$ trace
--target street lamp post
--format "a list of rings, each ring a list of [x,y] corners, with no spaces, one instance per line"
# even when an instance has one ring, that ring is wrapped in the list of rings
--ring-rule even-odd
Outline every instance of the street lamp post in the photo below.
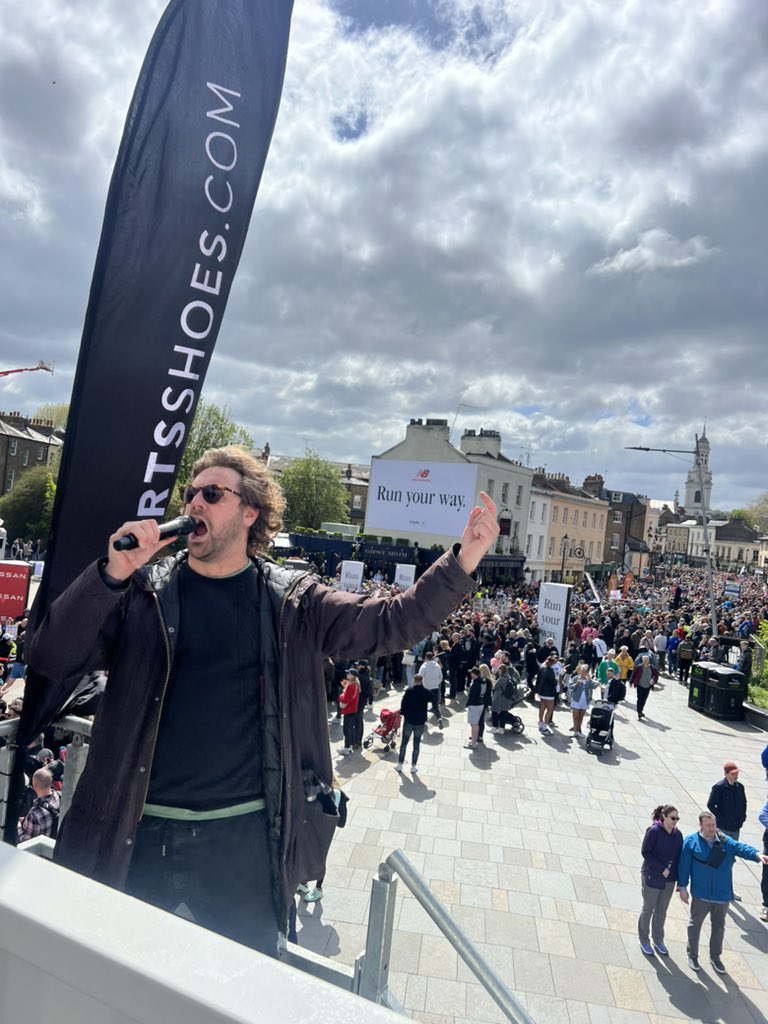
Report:
[[[560,582],[564,584],[564,570],[567,548],[567,544],[569,539],[567,534],[564,534],[562,545],[563,549],[562,553],[561,570],[561,575]]]
[[[697,471],[699,485],[700,507],[700,512],[703,530],[703,539],[709,597],[712,632],[713,637],[718,635],[716,605],[715,601],[708,527],[706,517],[703,469],[699,446],[699,437],[695,435],[695,450],[661,449],[652,448],[645,446],[626,446],[626,450],[636,450],[675,454],[691,454],[695,456],[695,464]]]

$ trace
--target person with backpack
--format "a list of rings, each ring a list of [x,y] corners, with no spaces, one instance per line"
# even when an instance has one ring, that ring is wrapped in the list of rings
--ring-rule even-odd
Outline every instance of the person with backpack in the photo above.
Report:
[[[680,643],[677,649],[678,673],[679,682],[686,685],[688,684],[690,674],[690,670],[694,660],[696,652],[695,644],[687,635]]]
[[[48,836],[54,840],[57,834],[60,805],[59,795],[52,787],[52,774],[47,768],[41,768],[34,772],[31,783],[35,793],[35,798],[30,809],[23,818],[19,819],[17,835],[18,843],[40,836]]]
[[[508,713],[514,703],[517,687],[522,684],[517,670],[506,665],[502,664],[499,674],[493,686],[491,698],[491,732],[495,734],[503,734],[508,720]]]
[[[485,713],[486,702],[489,689],[489,684],[487,679],[481,672],[479,668],[472,668],[469,673],[470,679],[470,685],[468,693],[466,709],[467,715],[467,721],[470,727],[470,739],[465,745],[465,749],[476,750],[478,741],[480,728],[480,722]]]

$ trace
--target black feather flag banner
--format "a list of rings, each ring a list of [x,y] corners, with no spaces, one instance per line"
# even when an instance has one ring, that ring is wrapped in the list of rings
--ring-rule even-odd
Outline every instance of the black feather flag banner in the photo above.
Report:
[[[45,568],[34,616],[38,622],[49,605],[91,561],[105,553],[108,536],[125,520],[164,517],[244,243],[278,111],[286,61],[292,0],[172,0],[153,35],[132,99],[109,190],[80,349]],[[33,733],[56,702],[55,687],[40,701],[32,679],[30,709],[25,709],[21,739]]]

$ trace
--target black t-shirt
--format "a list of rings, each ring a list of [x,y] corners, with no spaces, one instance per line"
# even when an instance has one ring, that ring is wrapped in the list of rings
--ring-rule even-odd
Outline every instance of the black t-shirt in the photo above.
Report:
[[[261,671],[258,626],[258,575],[253,566],[238,574],[222,578],[206,578],[184,565],[180,570],[180,622],[175,656],[163,706],[147,799],[148,803],[206,811],[242,803],[263,796]]]

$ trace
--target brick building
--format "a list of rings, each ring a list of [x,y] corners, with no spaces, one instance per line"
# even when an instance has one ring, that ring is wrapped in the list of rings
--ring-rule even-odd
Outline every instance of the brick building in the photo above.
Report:
[[[52,467],[59,461],[63,441],[63,432],[55,430],[51,421],[26,417],[18,412],[0,412],[0,496],[10,493],[24,473],[38,466]]]

